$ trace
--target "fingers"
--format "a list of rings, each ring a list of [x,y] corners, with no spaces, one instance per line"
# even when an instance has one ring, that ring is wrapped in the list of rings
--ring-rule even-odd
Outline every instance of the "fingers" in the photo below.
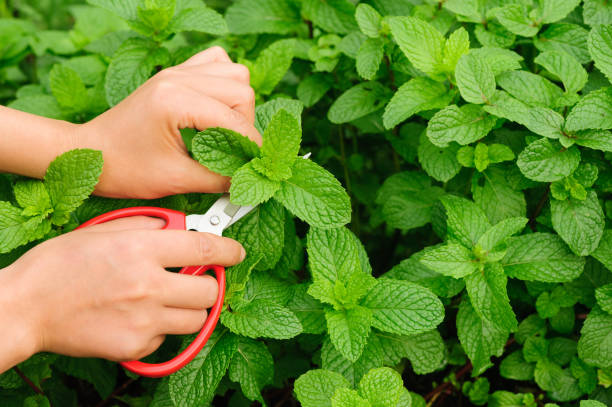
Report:
[[[226,51],[222,48],[218,46],[214,46],[203,51],[193,56],[181,64],[179,66],[189,66],[206,64],[216,62],[232,62]]]
[[[244,84],[231,79],[213,76],[203,76],[194,81],[194,75],[186,75],[180,79],[183,86],[192,88],[194,90],[217,100],[240,113],[244,116],[249,123],[254,123],[255,117],[255,96],[254,91],[248,84]]]
[[[182,178],[181,178],[190,192],[211,193],[221,193],[229,191],[231,179],[220,175],[213,172],[208,169],[189,157],[185,157],[183,161],[183,168],[184,172]]]
[[[217,299],[219,290],[217,280],[210,275],[196,276],[167,272],[168,271],[161,271],[164,275],[162,279],[163,289],[160,299],[163,304],[168,307],[177,308],[189,309],[201,311],[212,307]]]
[[[138,231],[134,233],[133,239],[140,240],[148,254],[158,261],[162,267],[177,267],[207,265],[232,266],[239,263],[245,258],[245,252],[242,246],[235,240],[208,233],[176,230],[155,230],[146,232]]]
[[[193,310],[170,308],[164,308],[159,312],[160,330],[163,334],[180,335],[190,334],[201,330],[207,318],[207,312],[204,310]]]
[[[221,127],[233,130],[247,137],[261,146],[262,142],[262,138],[252,122],[243,114],[212,97],[207,96],[195,91],[183,93],[181,103],[175,103],[173,108],[178,110],[174,114],[179,115],[183,117],[182,128],[193,128],[201,130],[211,127]]]
[[[222,77],[235,80],[246,85],[250,85],[250,73],[248,68],[242,64],[223,62],[215,62],[202,65],[177,66],[181,71],[204,76]]]

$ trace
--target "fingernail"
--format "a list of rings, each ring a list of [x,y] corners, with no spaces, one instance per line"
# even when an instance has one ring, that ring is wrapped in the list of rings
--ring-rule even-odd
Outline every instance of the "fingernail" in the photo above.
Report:
[[[241,246],[241,250],[240,259],[241,263],[245,258],[246,256],[246,252],[244,248],[244,247]]]

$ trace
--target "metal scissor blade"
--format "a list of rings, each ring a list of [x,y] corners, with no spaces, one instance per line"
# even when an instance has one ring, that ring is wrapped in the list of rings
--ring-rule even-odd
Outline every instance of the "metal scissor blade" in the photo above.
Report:
[[[243,217],[251,211],[254,207],[240,206],[231,204],[229,194],[225,193],[219,198],[206,213],[202,215],[196,214],[186,216],[186,229],[202,232],[212,233],[221,236],[225,229]]]

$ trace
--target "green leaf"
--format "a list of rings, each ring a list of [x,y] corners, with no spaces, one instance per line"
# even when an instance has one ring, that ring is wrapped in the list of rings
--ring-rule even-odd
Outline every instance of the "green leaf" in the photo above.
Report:
[[[585,96],[577,103],[569,114],[566,121],[565,130],[572,132],[587,129],[604,129],[602,130],[612,129],[612,88],[604,88],[592,92]]]
[[[563,93],[561,89],[543,77],[526,71],[517,70],[515,71],[507,71],[497,76],[497,84],[511,95],[522,102],[530,106],[551,107],[557,99],[561,97]]]
[[[260,256],[262,257],[255,268],[258,270],[267,270],[273,268],[279,260],[282,253],[284,242],[284,218],[285,214],[283,208],[277,203],[273,201],[269,201],[258,206],[252,210],[252,212],[226,230],[225,236],[233,238],[241,242],[249,255],[255,259]]]
[[[256,115],[255,120],[255,126],[258,131],[263,134],[274,116],[281,110],[284,110],[293,115],[298,122],[300,129],[301,127],[301,116],[304,105],[300,101],[279,97],[272,100],[270,100],[256,107],[255,111]]]
[[[567,53],[556,51],[548,51],[540,54],[534,61],[543,67],[549,72],[553,74],[563,82],[566,92],[571,93],[577,93],[585,86],[588,80],[588,75],[586,71],[576,59]]]
[[[560,180],[570,175],[577,168],[580,161],[580,152],[575,146],[568,149],[562,148],[558,143],[545,139],[539,139],[528,145],[518,156],[517,164],[522,173],[528,178],[540,182],[551,182]]]
[[[359,381],[367,372],[373,368],[379,367],[385,364],[385,349],[383,349],[380,338],[374,331],[370,336],[362,354],[357,361],[352,362],[344,357],[335,347],[327,335],[323,340],[323,344],[321,348],[321,362],[323,368],[337,372],[341,374],[348,380],[351,385],[356,387]]]
[[[477,243],[480,238],[491,226],[482,210],[471,201],[464,198],[448,195],[440,199],[446,211],[447,219],[447,231],[449,239],[460,243],[467,248],[471,248]]]
[[[292,213],[312,226],[320,228],[332,228],[342,226],[350,221],[351,212],[350,199],[338,181],[329,172],[310,160],[297,159],[292,169],[293,177],[281,183],[281,187],[273,197]]]
[[[86,88],[80,76],[72,69],[67,66],[56,64],[51,70],[49,74],[49,81],[51,90],[59,105],[63,109],[71,113],[78,113],[86,111],[89,106],[89,100]]]
[[[390,129],[413,116],[413,115],[422,111],[444,108],[451,102],[453,96],[444,84],[425,77],[417,77],[411,79],[402,85],[393,96],[385,108],[383,116],[383,121],[385,128]]]
[[[287,34],[296,31],[301,25],[300,11],[298,6],[291,0],[240,0],[233,3],[227,10],[225,15],[230,31],[234,34],[249,34],[266,33]]]
[[[541,19],[542,23],[547,24],[553,23],[563,19],[569,14],[580,4],[581,0],[544,0],[540,3],[541,15]]]
[[[282,187],[279,181],[269,179],[256,170],[255,163],[250,162],[234,172],[230,189],[231,202],[236,205],[240,205],[255,206],[267,201]]]
[[[578,384],[582,391],[589,394],[597,387],[597,374],[595,369],[576,357],[574,357],[571,362],[570,366],[570,370],[573,376],[578,379]]]
[[[358,392],[354,390],[346,388],[338,388],[333,396],[331,400],[331,407],[371,407],[371,404],[365,399],[359,396]]]
[[[444,309],[439,299],[429,289],[407,281],[386,278],[378,280],[377,284],[371,289],[363,300],[362,305],[373,311],[372,326],[382,331],[403,335],[411,335],[431,330],[441,323],[444,316]]]
[[[311,107],[321,100],[326,93],[330,90],[331,84],[327,76],[323,73],[314,73],[300,82],[297,89],[297,98],[307,107]]]
[[[595,292],[595,296],[597,300],[598,305],[607,313],[612,314],[612,284],[608,284],[597,288]]]
[[[495,15],[500,23],[512,33],[526,37],[533,37],[538,33],[539,29],[535,22],[530,20],[527,15],[527,10],[525,5],[521,4],[508,4],[497,11]]]
[[[126,20],[136,20],[139,1],[137,0],[127,0],[129,1],[121,0],[87,0],[87,3],[101,7],[114,13],[120,17]]]
[[[273,382],[274,368],[274,364],[272,356],[264,343],[244,338],[239,338],[237,348],[231,361],[229,367],[229,379],[235,382],[240,383],[243,394],[250,400],[258,400],[263,402],[261,391],[263,387]]]
[[[44,179],[54,212],[51,219],[55,225],[65,224],[68,220],[71,213],[80,206],[83,202],[94,190],[102,171],[103,161],[101,152],[87,149],[79,149],[67,152],[58,157],[49,165]]]
[[[612,25],[596,25],[591,31],[588,38],[588,48],[597,68],[612,82],[612,53],[610,49],[612,45]]]
[[[486,46],[481,48],[472,49],[470,53],[478,58],[484,60],[496,76],[504,72],[512,70],[517,70],[521,69],[521,61],[523,61],[523,57],[513,51],[507,49],[490,46]]]
[[[460,27],[451,34],[445,43],[443,62],[445,71],[453,73],[458,62],[461,57],[469,52],[470,44],[468,32],[462,27]]]
[[[490,228],[479,238],[477,245],[486,251],[491,251],[500,244],[504,243],[509,237],[523,230],[528,221],[528,218],[518,217],[513,218],[508,218],[501,221]]]
[[[605,223],[605,219],[603,211],[598,201],[596,192],[591,190],[588,194],[587,199],[582,201],[572,198],[563,201],[551,200],[552,223],[555,230],[563,240],[567,243],[574,253],[580,256],[585,256],[593,252],[598,246],[604,230]]]
[[[607,268],[612,271],[612,230],[605,230],[603,234],[598,247],[591,255],[600,262]]]
[[[263,156],[262,159],[267,165],[265,175],[269,178],[276,181],[283,181],[291,176],[291,169],[296,159],[300,146],[302,135],[300,125],[296,119],[291,114],[284,110],[280,110],[271,119],[263,135],[263,142],[261,150]],[[256,165],[255,169],[260,170]]]
[[[363,78],[367,80],[373,79],[378,71],[384,55],[384,44],[382,40],[377,38],[367,38],[362,44],[357,55],[356,62],[356,68],[359,75]]]
[[[560,51],[568,53],[578,60],[582,64],[588,63],[591,59],[587,46],[588,31],[579,25],[563,23],[561,24],[552,24],[534,40],[535,47],[542,52],[547,51]]]
[[[455,71],[457,85],[463,99],[470,103],[481,104],[490,102],[494,95],[496,84],[495,77],[490,67],[484,59],[472,54],[468,54],[461,57],[458,62]]]
[[[612,24],[612,5],[604,0],[585,0],[583,6],[583,16],[585,24],[596,26],[602,24]]]
[[[293,287],[293,294],[287,306],[298,318],[303,328],[303,333],[318,334],[323,334],[326,330],[326,324],[323,305],[313,297],[307,293],[309,284],[301,284]]]
[[[523,192],[515,190],[509,183],[506,178],[504,171],[498,168],[488,168],[482,175],[474,178],[472,184],[472,194],[474,201],[485,213],[490,222],[494,224],[504,219],[512,217],[526,216],[526,200]]]
[[[529,363],[524,360],[522,351],[519,350],[512,353],[503,359],[499,367],[500,375],[505,378],[514,380],[525,381],[532,380],[534,372],[535,366]]]
[[[441,33],[429,23],[414,17],[403,17],[390,17],[387,21],[394,39],[402,51],[414,66],[421,71],[432,76],[442,71],[445,40]]]
[[[240,335],[256,339],[261,337],[279,339],[289,339],[294,337],[302,332],[302,327],[299,320],[294,313],[287,308],[269,300],[261,299],[256,299],[232,312],[224,312],[221,316],[221,322],[233,332]]]
[[[442,246],[433,248],[426,248],[420,261],[429,268],[438,273],[456,278],[461,278],[473,273],[477,270],[477,261],[474,257],[471,251],[462,245],[453,243]]]
[[[551,398],[561,401],[567,401],[576,399],[582,395],[575,379],[568,370],[564,370],[558,365],[546,359],[538,361],[534,374],[535,382],[544,390],[549,391]]]
[[[193,31],[221,36],[228,34],[228,26],[224,17],[214,10],[205,6],[198,2],[196,7],[190,6],[177,12],[168,25],[165,31],[169,33],[179,33],[185,31]]]
[[[7,105],[8,107],[25,112],[54,119],[64,119],[65,117],[55,97],[50,95],[38,94],[40,95],[35,95],[20,97],[14,100]]]
[[[437,147],[432,143],[424,132],[420,137],[418,151],[418,158],[421,165],[426,172],[433,178],[442,182],[446,182],[455,177],[461,169],[461,165],[458,161],[456,155],[459,148],[458,144],[453,144],[448,147],[444,148]]]
[[[359,83],[346,91],[336,99],[330,108],[327,116],[332,123],[339,124],[346,123],[361,118],[382,108],[388,100],[387,91],[384,86],[376,81]]]
[[[508,250],[502,262],[505,272],[511,277],[529,281],[556,282],[563,282],[572,281],[580,275],[584,269],[585,259],[573,254],[562,240],[557,235],[545,233],[535,233],[508,239]]]
[[[238,343],[237,337],[230,334],[226,330],[216,329],[211,337],[203,348],[190,363],[169,377],[168,387],[171,400],[176,405],[206,405],[211,402],[215,394],[215,390],[224,376],[237,349]]]
[[[198,133],[192,140],[192,151],[196,159],[210,170],[225,176],[232,176],[239,169],[250,161],[250,160],[258,155],[259,151],[258,145],[246,137],[229,129],[217,128],[210,128],[206,130]]]
[[[258,94],[265,95],[272,93],[278,84],[283,78],[289,69],[291,65],[295,52],[296,44],[293,38],[279,40],[273,43],[261,52],[253,64],[251,70],[251,86],[256,90]]]
[[[51,201],[47,190],[42,182],[38,180],[25,180],[17,182],[14,186],[13,191],[17,202],[24,210],[22,214],[26,216],[46,215],[52,210]]]
[[[508,295],[506,291],[507,278],[502,267],[497,263],[490,263],[485,266],[483,273],[479,271],[465,276],[466,288],[475,312],[483,319],[500,328],[501,330],[512,331],[516,330],[518,324],[516,318],[509,301]]]
[[[500,356],[503,352],[509,333],[497,327],[493,324],[480,318],[476,313],[468,300],[464,298],[459,307],[459,311],[457,315],[457,333],[461,344],[473,365],[473,375],[479,375],[492,365],[490,360],[491,356]]]
[[[355,8],[354,4],[347,0],[304,0],[302,11],[304,15],[325,31],[335,33],[348,33],[357,29],[357,25],[354,18],[355,12]]]
[[[362,3],[357,6],[355,13],[355,18],[360,29],[362,33],[368,36],[368,37],[375,38],[379,37],[379,33],[382,16],[371,6],[367,4]]]
[[[371,337],[365,352],[371,343],[375,342],[374,337],[378,339],[385,355],[385,364],[396,365],[400,363],[404,357],[409,359],[413,370],[418,374],[425,374],[433,372],[439,369],[445,362],[445,346],[440,334],[436,329],[416,335],[395,335],[384,333],[374,333]]]
[[[358,391],[360,395],[368,400],[373,407],[397,407],[403,388],[403,382],[399,373],[392,369],[387,367],[380,367],[382,368],[372,369],[364,376],[360,382]]]
[[[612,133],[608,130],[587,130],[583,131],[579,131],[572,140],[578,145],[586,147],[597,150],[608,152],[612,152]]]
[[[164,67],[169,63],[170,57],[168,50],[166,48],[160,47],[154,42],[150,40],[141,38],[128,38],[115,53],[106,73],[105,86],[106,98],[109,105],[114,106],[126,97],[148,79],[155,68],[159,66]]]
[[[454,141],[461,145],[465,145],[470,144],[485,137],[491,130],[494,126],[497,120],[494,116],[489,115],[478,105],[467,104],[460,107],[453,105],[447,107],[437,112],[431,119],[428,124],[427,131],[427,135],[431,142],[437,146],[442,147],[447,147],[449,143]]]
[[[75,358],[61,356],[53,365],[53,367],[69,375],[86,381],[90,383],[94,386],[100,397],[105,398],[111,394],[116,385],[117,373],[117,367],[115,364],[105,360],[89,358]]]
[[[332,407],[331,399],[338,388],[349,388],[350,384],[341,374],[322,369],[311,370],[301,376],[295,381],[294,390],[300,403],[304,407]]]
[[[263,255],[248,254],[244,261],[228,269],[226,275],[226,299],[231,300],[233,295],[244,290],[247,282],[253,270],[262,258]]]
[[[357,306],[353,308],[342,310],[330,310],[326,311],[326,316],[328,331],[332,342],[335,348],[347,359],[354,362],[361,356],[370,333],[372,321],[372,311],[367,308]]]

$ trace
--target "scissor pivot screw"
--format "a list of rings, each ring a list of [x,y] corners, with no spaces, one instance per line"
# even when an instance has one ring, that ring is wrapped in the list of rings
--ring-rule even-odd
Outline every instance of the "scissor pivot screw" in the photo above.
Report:
[[[211,215],[210,221],[211,225],[215,226],[219,225],[220,221],[220,219],[217,215],[213,215],[212,217]]]

